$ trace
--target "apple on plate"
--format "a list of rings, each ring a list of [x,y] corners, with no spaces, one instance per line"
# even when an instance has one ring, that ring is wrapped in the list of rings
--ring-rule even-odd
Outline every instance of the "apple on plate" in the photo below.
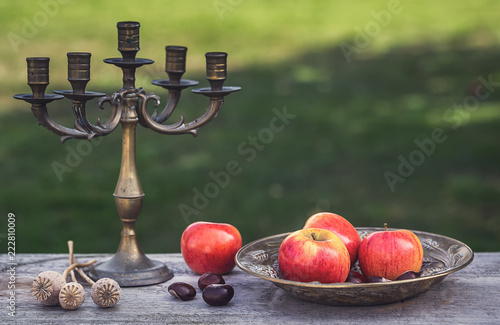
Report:
[[[340,215],[328,212],[320,212],[309,217],[305,224],[304,229],[311,228],[319,228],[328,230],[336,234],[342,241],[345,245],[349,253],[351,265],[354,265],[358,257],[358,251],[361,239],[357,231],[351,223]]]
[[[186,263],[190,269],[196,273],[201,274],[208,272],[219,274],[225,274],[230,272],[235,266],[235,255],[242,246],[242,239],[240,234],[236,227],[226,223],[216,223],[201,221],[190,224],[184,231],[181,238],[181,252]]]
[[[416,235],[412,232],[404,229],[392,230],[387,230],[387,224],[385,224],[385,231],[373,232],[363,239],[359,248],[359,265],[363,274],[367,277],[381,277],[391,280],[395,280],[406,271],[420,272],[423,261],[423,249],[420,241]]]
[[[306,282],[318,281],[322,283],[331,283],[344,282],[349,274],[350,266],[350,257],[347,249],[339,237],[332,232],[324,229],[316,228],[309,228],[296,231],[288,235],[281,244],[278,255],[278,263],[283,278],[287,280]]]

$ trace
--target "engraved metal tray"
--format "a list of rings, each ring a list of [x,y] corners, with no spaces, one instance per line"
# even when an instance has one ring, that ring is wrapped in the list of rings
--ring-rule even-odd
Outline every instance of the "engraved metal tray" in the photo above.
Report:
[[[246,245],[239,250],[236,256],[236,263],[244,271],[250,274],[272,282],[296,298],[328,305],[375,305],[392,303],[400,301],[425,293],[434,285],[438,284],[448,275],[465,267],[471,263],[474,257],[473,251],[465,244],[452,238],[436,234],[412,230],[421,241],[424,251],[424,259],[422,269],[422,274],[420,278],[382,283],[365,283],[361,284],[341,283],[324,284],[317,282],[311,282],[307,283],[287,280],[281,278],[278,263],[278,253],[281,243],[289,233],[280,234],[260,239]],[[362,228],[356,228],[362,239],[374,231],[383,231],[385,228]],[[351,269],[359,271],[359,267],[356,263]]]

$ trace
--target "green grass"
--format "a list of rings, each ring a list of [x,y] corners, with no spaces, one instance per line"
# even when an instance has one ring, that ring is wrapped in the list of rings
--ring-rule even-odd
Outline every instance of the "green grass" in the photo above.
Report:
[[[450,115],[454,105],[468,103],[477,86],[478,77],[500,81],[500,33],[496,27],[496,1],[423,3],[401,1],[400,11],[348,63],[339,46],[342,42],[353,44],[357,26],[363,29],[375,20],[371,13],[387,9],[388,1],[364,1],[354,5],[342,1],[288,2],[283,1],[201,2],[149,1],[147,9],[125,6],[119,1],[72,1],[62,6],[17,52],[8,44],[0,48],[0,104],[0,154],[2,182],[0,204],[6,218],[8,212],[16,213],[17,252],[66,252],[66,240],[74,239],[77,252],[113,252],[118,245],[120,226],[112,195],[119,172],[121,134],[120,130],[89,146],[73,139],[61,146],[58,137],[38,126],[26,103],[14,101],[11,95],[30,91],[26,84],[25,56],[51,56],[51,89],[68,89],[65,52],[81,50],[92,52],[92,79],[87,89],[111,93],[121,86],[120,70],[102,63],[102,59],[117,56],[115,22],[122,20],[141,21],[141,57],[152,58],[158,63],[138,70],[138,85],[165,97],[164,91],[148,86],[150,79],[164,78],[164,46],[168,44],[188,45],[188,72],[184,77],[204,81],[204,52],[215,50],[229,51],[229,85],[243,86],[243,91],[229,96],[218,118],[199,131],[199,136],[164,136],[139,127],[138,134],[137,161],[145,199],[136,229],[144,252],[178,252],[181,233],[188,223],[200,220],[231,223],[240,229],[245,243],[267,235],[299,229],[311,213],[326,210],[342,214],[356,226],[382,226],[385,221],[392,227],[422,230],[458,238],[477,251],[500,251],[500,154],[498,149],[500,116],[498,87],[494,85],[487,100],[480,101],[473,111],[459,110]],[[447,136],[413,173],[391,190],[383,176],[386,171],[397,173],[400,155],[407,159],[417,147],[414,141],[428,139],[437,127]],[[195,192],[213,181],[209,174],[225,170],[229,161],[236,161],[242,170],[197,214],[184,219],[178,205],[191,205]],[[0,19],[5,34],[20,33],[24,22],[41,10],[37,0],[0,3]],[[53,168],[54,162],[64,164],[69,151],[89,147],[91,152],[59,180]],[[207,100],[185,92],[177,112],[195,119],[203,110]],[[283,130],[272,134],[272,140],[265,137],[275,112],[285,110],[295,116]],[[61,101],[49,106],[54,119],[69,126],[73,123],[68,101]],[[98,112],[93,101],[88,111],[93,120],[107,112]],[[233,4],[220,16],[213,4]],[[260,137],[258,148],[252,146],[251,137]]]

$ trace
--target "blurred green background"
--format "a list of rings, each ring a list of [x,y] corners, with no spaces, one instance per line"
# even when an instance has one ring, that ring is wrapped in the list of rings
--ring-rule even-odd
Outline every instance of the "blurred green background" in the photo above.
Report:
[[[241,231],[244,243],[266,236],[299,229],[313,212],[333,211],[347,218],[355,226],[389,226],[437,233],[459,239],[478,251],[500,251],[500,51],[499,4],[495,1],[355,1],[263,1],[259,0],[169,1],[114,1],[25,0],[0,2],[0,22],[3,36],[0,51],[0,152],[1,172],[0,203],[2,214],[0,241],[6,242],[8,212],[16,214],[16,252],[66,252],[66,240],[73,239],[78,253],[114,252],[118,246],[121,226],[112,197],[120,166],[121,130],[91,142],[71,140],[62,145],[58,137],[38,125],[27,104],[13,99],[12,94],[31,92],[26,84],[26,56],[50,56],[50,90],[68,89],[66,52],[87,51],[92,53],[91,81],[86,89],[111,93],[121,87],[121,70],[101,62],[105,58],[118,57],[116,23],[127,19],[141,22],[139,57],[156,60],[155,64],[137,69],[137,85],[166,99],[165,91],[150,84],[151,79],[164,78],[165,45],[183,45],[189,47],[186,78],[200,80],[205,88],[204,53],[210,51],[228,51],[228,85],[240,85],[244,90],[229,96],[218,118],[200,130],[198,136],[166,136],[138,127],[137,164],[146,199],[136,227],[142,249],[147,253],[178,252],[181,233],[189,223],[201,220],[232,223]],[[192,119],[203,113],[207,100],[185,91],[176,112]],[[49,111],[58,123],[70,126],[74,123],[69,100],[51,103]],[[211,175],[220,175],[233,160],[241,169],[222,186],[218,186]],[[107,116],[92,101],[88,110],[92,120]],[[288,114],[288,120],[275,119],[280,114]],[[180,207],[192,207],[189,214]],[[68,158],[73,151],[80,157]]]

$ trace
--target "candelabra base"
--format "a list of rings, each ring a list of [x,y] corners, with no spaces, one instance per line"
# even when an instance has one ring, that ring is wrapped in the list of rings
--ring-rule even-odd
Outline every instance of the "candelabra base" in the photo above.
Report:
[[[107,277],[113,279],[118,282],[120,286],[124,287],[143,286],[161,283],[170,280],[173,276],[173,272],[163,263],[159,261],[149,259],[146,255],[140,255],[140,259],[130,260],[130,256],[123,254],[117,253],[114,257],[107,261],[99,263],[90,269],[89,275],[92,279],[96,280]]]

